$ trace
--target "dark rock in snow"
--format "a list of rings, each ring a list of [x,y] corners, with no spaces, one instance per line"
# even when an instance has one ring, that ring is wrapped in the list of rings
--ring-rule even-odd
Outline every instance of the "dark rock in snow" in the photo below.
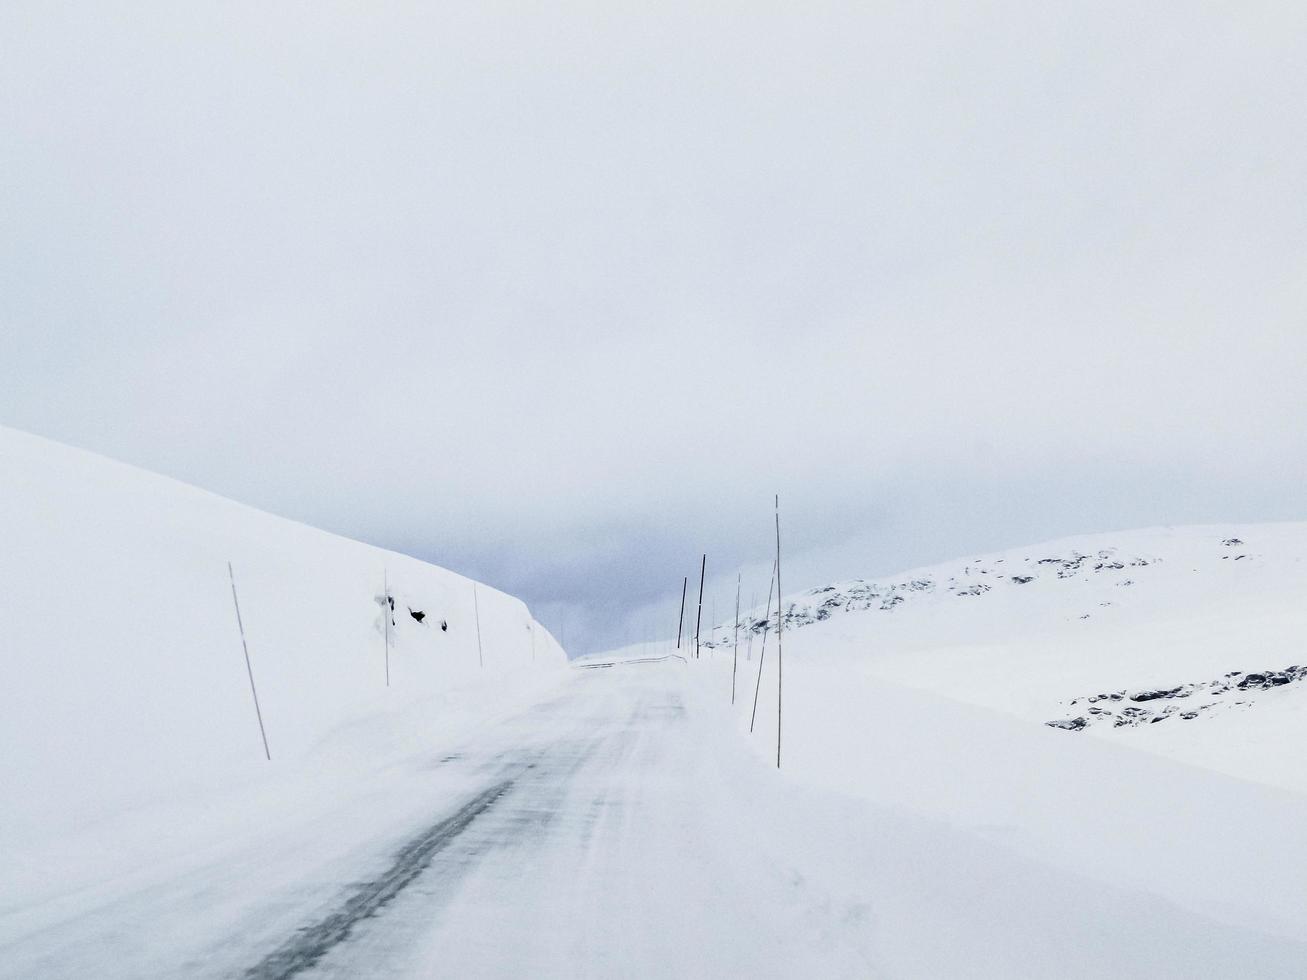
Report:
[[[1281,671],[1271,671],[1264,673],[1250,673],[1244,676],[1236,685],[1238,689],[1243,690],[1266,689],[1285,685],[1304,678],[1307,674],[1307,670],[1295,664]]]
[[[1144,702],[1164,698],[1169,698],[1177,696],[1181,692],[1181,687],[1177,687],[1172,689],[1139,692],[1130,696],[1130,700],[1137,702]]]
[[[1208,699],[1239,692],[1269,691],[1307,678],[1307,666],[1291,665],[1283,669],[1244,674],[1239,671],[1231,671],[1214,680],[1184,684],[1168,689],[1145,690],[1129,695],[1130,704],[1126,705],[1118,717],[1098,707],[1090,707],[1086,725],[1093,725],[1112,717],[1114,727],[1136,726],[1155,723],[1178,712],[1183,720],[1198,718],[1199,713],[1223,705],[1222,701],[1208,700],[1187,711],[1179,712],[1174,705],[1160,706],[1151,703],[1174,699],[1185,699],[1197,696]],[[1120,701],[1127,697],[1124,692],[1092,695],[1083,699],[1091,703],[1107,700]],[[1255,702],[1241,700],[1232,702],[1236,706],[1247,706]]]
[[[1048,727],[1052,727],[1064,730],[1078,731],[1086,727],[1088,720],[1080,716],[1072,719],[1064,719],[1049,721],[1045,723]]]

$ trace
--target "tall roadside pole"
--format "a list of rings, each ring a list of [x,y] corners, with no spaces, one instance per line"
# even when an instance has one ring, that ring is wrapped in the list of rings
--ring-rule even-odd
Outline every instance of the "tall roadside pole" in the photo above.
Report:
[[[474,609],[477,641],[479,666],[483,669],[484,665],[480,622],[479,617],[479,604],[476,581],[473,581]]]
[[[688,576],[683,576],[683,586],[681,606],[681,611],[678,620],[677,649],[681,650],[681,644],[684,622],[685,605],[687,596],[688,582]]]
[[[765,656],[766,642],[769,626],[772,591],[775,584],[775,564],[770,582],[764,614],[760,657],[755,688],[755,693],[751,717],[750,734],[754,731],[763,667],[765,663]]]
[[[738,668],[738,643],[741,579],[743,573],[737,572],[737,593],[735,611],[734,638],[734,645],[732,675],[731,702],[734,706],[736,695],[736,676]]]
[[[699,589],[698,609],[696,619],[695,642],[695,657],[697,660],[700,656],[700,635],[702,611],[703,600],[704,578],[706,567],[706,555],[704,553],[701,564],[701,577]]]
[[[777,727],[777,764],[778,770],[781,765],[782,705],[783,643],[783,622],[784,614],[782,605],[781,568],[781,543],[779,521],[779,498],[777,493],[775,498],[776,562],[777,608],[778,612],[777,631],[778,698]]]
[[[228,560],[229,576],[235,609],[252,696],[266,760],[270,762],[270,752],[252,671],[250,657],[238,601],[232,565]]]

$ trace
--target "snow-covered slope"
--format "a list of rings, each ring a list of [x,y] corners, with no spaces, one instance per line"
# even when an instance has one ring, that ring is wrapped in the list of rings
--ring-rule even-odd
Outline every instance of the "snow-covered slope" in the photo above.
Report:
[[[1078,537],[916,569],[883,581],[857,580],[820,587],[785,599],[785,618],[796,648],[842,652],[860,671],[1076,732],[1085,730],[1249,778],[1307,790],[1307,772],[1285,764],[1284,725],[1307,727],[1307,683],[1307,626],[1307,523],[1149,529]],[[760,635],[765,611],[759,608],[746,617],[746,630]]]
[[[1083,878],[1142,891],[1242,928],[1307,940],[1307,859],[1288,846],[1307,817],[1307,772],[1299,749],[1307,737],[1307,562],[1307,524],[1152,529],[1081,537],[918,569],[882,582],[846,582],[786,597],[783,774],[922,815],[1005,845],[1024,857]],[[765,668],[757,671],[763,635],[746,630],[741,640],[736,728],[774,766],[778,720],[775,628],[768,631]],[[726,702],[733,658],[720,648],[711,653],[711,681]],[[760,692],[756,723],[750,732],[755,684]],[[1047,723],[1084,717],[1067,731]]]
[[[432,727],[471,724],[516,692],[536,692],[564,673],[565,653],[519,600],[435,566],[269,515],[178,482],[0,427],[0,652],[5,670],[0,699],[0,848],[8,855],[6,884],[30,898],[23,884],[54,888],[60,876],[40,854],[75,853],[82,838],[104,851],[122,847],[147,814],[191,800],[193,821],[213,796],[257,785],[262,793],[314,772],[383,767]],[[234,605],[230,561],[271,761],[266,761]],[[388,653],[383,609],[385,581],[396,604]],[[175,819],[164,833],[184,837]]]

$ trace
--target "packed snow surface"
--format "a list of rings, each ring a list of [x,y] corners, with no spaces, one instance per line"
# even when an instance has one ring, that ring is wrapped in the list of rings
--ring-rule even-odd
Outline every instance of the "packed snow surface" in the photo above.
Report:
[[[131,879],[68,901],[78,912],[31,929],[0,951],[18,976],[355,977],[433,976],[654,977],[1094,977],[1295,976],[1307,949],[1293,938],[1170,901],[1148,883],[1076,873],[1015,846],[1000,832],[851,794],[829,792],[803,778],[782,777],[751,754],[733,727],[722,660],[694,665],[671,660],[572,671],[564,684],[534,706],[469,738],[441,741],[362,779],[349,793],[289,812],[261,807],[270,818],[169,867],[143,869]],[[1063,740],[1099,777],[1112,761],[1111,746]],[[1280,808],[1282,834],[1307,813]],[[993,747],[1005,734],[982,729],[972,737]],[[1199,791],[1180,774],[1165,789]],[[1064,835],[1076,836],[1075,814],[1066,814]],[[1253,794],[1245,800],[1266,810],[1275,803]],[[1210,859],[1201,849],[1187,854],[1194,865]]]

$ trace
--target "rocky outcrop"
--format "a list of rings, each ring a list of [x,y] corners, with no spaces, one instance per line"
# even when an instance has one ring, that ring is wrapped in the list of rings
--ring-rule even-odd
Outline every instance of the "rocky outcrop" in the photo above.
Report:
[[[1284,687],[1307,677],[1307,666],[1292,665],[1283,669],[1254,672],[1232,671],[1215,680],[1183,684],[1173,687],[1101,693],[1071,700],[1069,706],[1085,705],[1085,715],[1047,721],[1049,727],[1077,731],[1099,724],[1109,724],[1116,728],[1158,723],[1174,716],[1187,721],[1215,708],[1251,705],[1255,700],[1245,696]],[[1174,703],[1189,700],[1185,705]]]

